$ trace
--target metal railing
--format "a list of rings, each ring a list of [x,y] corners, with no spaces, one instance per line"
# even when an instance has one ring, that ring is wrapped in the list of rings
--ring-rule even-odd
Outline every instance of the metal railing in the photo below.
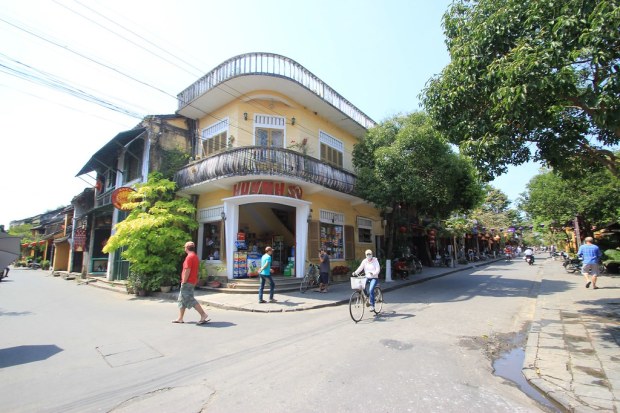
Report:
[[[328,164],[310,156],[299,153],[289,149],[279,148],[268,148],[260,146],[247,147],[228,149],[204,159],[192,163],[176,171],[174,179],[180,190],[197,184],[235,176],[262,175],[285,176],[296,178],[331,189],[348,194],[353,194],[356,180],[355,175],[341,168]]]
[[[289,58],[271,53],[249,53],[234,57],[224,62],[177,95],[179,111],[190,104],[200,96],[228,80],[237,77],[247,75],[266,75],[287,78],[301,85],[318,96],[367,129],[377,124],[356,107],[300,64]]]
[[[94,207],[96,208],[108,205],[112,203],[111,197],[112,199],[112,192],[113,192],[115,188],[113,188],[101,194],[97,195],[95,199],[95,203]]]

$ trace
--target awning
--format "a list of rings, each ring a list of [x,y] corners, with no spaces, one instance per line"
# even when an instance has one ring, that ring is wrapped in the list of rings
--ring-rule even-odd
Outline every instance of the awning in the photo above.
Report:
[[[95,170],[99,167],[102,166],[108,169],[116,169],[116,163],[118,156],[118,150],[122,148],[146,130],[146,128],[138,128],[119,133],[91,157],[90,159],[78,173],[76,177]]]
[[[62,237],[54,240],[54,244],[59,244],[65,242],[67,242],[70,238],[72,236],[68,235],[63,237]]]

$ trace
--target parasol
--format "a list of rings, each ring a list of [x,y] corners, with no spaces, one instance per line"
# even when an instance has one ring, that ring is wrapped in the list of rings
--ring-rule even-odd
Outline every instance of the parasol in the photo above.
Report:
[[[0,232],[0,270],[3,270],[20,256],[20,249],[21,237],[11,236],[5,233]]]

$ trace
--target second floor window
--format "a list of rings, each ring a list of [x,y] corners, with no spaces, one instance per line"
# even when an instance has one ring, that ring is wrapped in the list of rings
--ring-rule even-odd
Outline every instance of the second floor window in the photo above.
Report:
[[[202,143],[203,145],[203,152],[205,156],[218,152],[221,150],[226,148],[227,144],[227,136],[226,131],[217,135],[211,137],[207,139],[203,139]]]
[[[281,148],[284,148],[284,131],[285,121],[284,117],[267,115],[256,114],[254,118],[255,130],[255,143],[257,146]]]
[[[283,138],[284,134],[282,130],[270,129],[260,128],[256,128],[256,135],[257,145],[267,147],[272,147],[283,148],[284,139]]]
[[[126,149],[123,166],[123,183],[127,183],[135,180],[141,177],[142,159],[144,148],[144,141],[141,139],[136,139]]]
[[[202,155],[207,156],[220,151],[227,147],[228,123],[228,119],[225,119],[202,130],[201,138],[202,144]]]
[[[343,157],[344,147],[343,142],[322,131],[321,130],[319,134],[320,140],[320,156],[322,161],[338,167],[343,167]]]

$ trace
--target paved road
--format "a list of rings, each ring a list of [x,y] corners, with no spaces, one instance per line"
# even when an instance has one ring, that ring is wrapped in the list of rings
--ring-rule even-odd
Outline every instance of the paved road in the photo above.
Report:
[[[455,274],[389,292],[384,314],[378,318],[368,317],[356,325],[350,320],[346,306],[328,307],[311,311],[264,314],[208,308],[212,322],[203,327],[190,323],[175,325],[170,323],[176,314],[175,303],[158,299],[137,299],[50,276],[41,271],[13,270],[9,281],[0,285],[0,381],[0,397],[5,412],[157,411],[192,412],[239,412],[256,411],[293,412],[423,411],[538,412],[543,409],[511,383],[492,374],[491,358],[502,345],[527,332],[536,304],[538,268],[520,264],[499,264]]]

